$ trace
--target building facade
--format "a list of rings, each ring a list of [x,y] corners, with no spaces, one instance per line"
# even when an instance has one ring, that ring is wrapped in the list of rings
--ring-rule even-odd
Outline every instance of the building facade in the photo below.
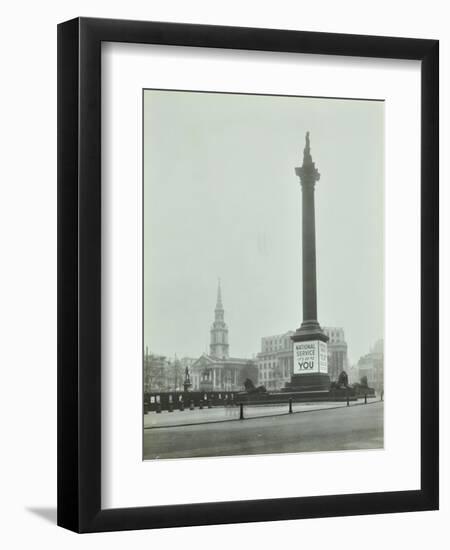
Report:
[[[348,363],[348,351],[345,339],[344,329],[340,327],[324,327],[323,329],[329,340],[327,344],[328,356],[328,372],[331,382],[337,381],[339,376],[342,371],[347,371],[349,366]]]
[[[229,356],[229,339],[228,328],[225,322],[221,287],[219,282],[217,293],[216,306],[214,312],[214,320],[210,330],[210,347],[209,354],[205,353],[193,362],[189,370],[193,390],[210,391],[239,391],[244,389],[244,382],[249,377],[255,385],[257,378],[257,371],[255,360],[246,358],[235,358]]]
[[[291,337],[294,333],[290,331],[283,334],[264,337],[261,340],[261,351],[257,356],[258,380],[258,385],[264,385],[267,390],[278,390],[284,387],[286,383],[290,381],[293,370],[293,342]]]
[[[376,389],[374,390],[381,391],[384,387],[384,341],[380,338],[374,345],[369,353],[359,359],[358,364],[359,378],[367,377],[368,386]]]
[[[353,364],[348,367],[347,371],[349,384],[353,384],[361,382],[360,381],[358,364]]]

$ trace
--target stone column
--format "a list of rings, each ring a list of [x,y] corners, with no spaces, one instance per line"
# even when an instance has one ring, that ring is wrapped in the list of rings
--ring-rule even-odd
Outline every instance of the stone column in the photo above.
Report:
[[[302,166],[295,169],[295,173],[299,177],[302,191],[302,277],[303,319],[301,326],[297,329],[292,337],[294,344],[294,373],[291,378],[291,382],[286,384],[285,390],[294,391],[327,391],[330,386],[326,357],[328,338],[322,330],[317,318],[317,289],[316,258],[315,211],[315,183],[320,180],[320,175],[312,159],[311,153],[309,132],[307,131]]]
[[[302,263],[303,285],[303,321],[302,326],[312,328],[318,328],[319,324],[317,320],[317,298],[316,275],[316,249],[315,226],[315,184],[320,178],[320,174],[316,168],[311,156],[310,147],[309,132],[307,132],[302,166],[295,169],[296,174],[300,179],[302,191]]]
[[[316,255],[315,226],[314,181],[309,182],[302,180],[302,261],[303,283],[303,323],[317,324],[317,299],[316,276]]]

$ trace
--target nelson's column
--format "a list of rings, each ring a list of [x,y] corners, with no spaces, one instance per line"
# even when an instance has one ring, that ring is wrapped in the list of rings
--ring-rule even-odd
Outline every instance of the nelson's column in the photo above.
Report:
[[[291,337],[294,343],[293,348],[294,357],[293,366],[293,374],[290,382],[286,384],[285,391],[316,392],[328,392],[330,388],[330,379],[328,374],[327,357],[327,344],[328,338],[322,329],[317,319],[316,257],[315,228],[315,204],[314,195],[316,182],[320,179],[320,175],[312,159],[310,148],[309,132],[307,132],[303,158],[303,165],[295,169],[296,174],[300,179],[302,194],[302,261],[303,283],[303,322]]]

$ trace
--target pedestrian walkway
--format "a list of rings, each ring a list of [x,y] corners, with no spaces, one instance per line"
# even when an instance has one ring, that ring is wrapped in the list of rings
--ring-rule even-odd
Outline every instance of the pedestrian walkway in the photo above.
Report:
[[[183,411],[175,410],[173,412],[163,411],[160,413],[150,412],[144,416],[144,429],[149,429],[163,427],[178,426],[238,420],[240,412],[239,406],[229,407],[218,406],[218,407],[191,410],[187,409]],[[281,404],[259,405],[244,405],[244,415],[245,419],[282,415],[289,413],[289,405],[287,402]],[[339,408],[348,406],[344,400],[339,402],[327,402],[293,403],[292,406],[293,413]],[[355,406],[364,403],[364,398],[357,401],[351,401],[349,406]],[[379,398],[367,398],[368,403],[379,400]]]

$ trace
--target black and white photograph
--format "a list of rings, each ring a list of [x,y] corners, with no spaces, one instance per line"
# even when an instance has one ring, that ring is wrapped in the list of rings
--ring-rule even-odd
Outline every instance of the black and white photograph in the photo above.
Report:
[[[450,39],[447,4],[437,0],[404,3],[381,0],[371,7],[359,1],[269,2],[190,0],[24,2],[5,3],[2,33],[2,244],[1,297],[2,329],[1,545],[2,549],[129,550],[292,550],[388,549],[399,541],[406,550],[445,549],[450,517],[450,345],[450,107]]]
[[[144,89],[143,99],[143,460],[266,454],[383,449],[385,388],[384,359],[384,273],[385,101],[368,98],[336,98]]]

